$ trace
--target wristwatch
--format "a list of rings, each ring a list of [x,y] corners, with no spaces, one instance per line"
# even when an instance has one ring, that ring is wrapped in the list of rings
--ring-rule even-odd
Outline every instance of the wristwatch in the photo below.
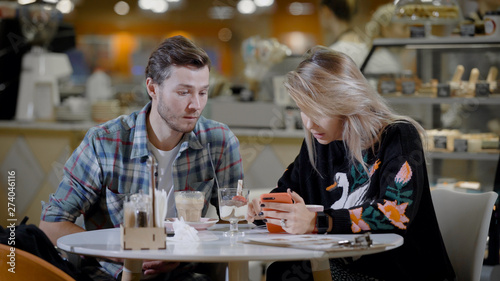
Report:
[[[330,228],[330,219],[328,215],[327,215],[323,212],[317,212],[316,221],[317,234],[322,234],[327,233]]]

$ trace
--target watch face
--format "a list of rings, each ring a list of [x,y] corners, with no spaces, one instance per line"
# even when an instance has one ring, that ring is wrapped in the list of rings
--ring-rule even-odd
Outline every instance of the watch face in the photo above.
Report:
[[[317,214],[317,218],[316,225],[317,233],[322,234],[322,233],[326,233],[330,230],[329,220],[329,216],[325,214],[322,212],[318,212]]]

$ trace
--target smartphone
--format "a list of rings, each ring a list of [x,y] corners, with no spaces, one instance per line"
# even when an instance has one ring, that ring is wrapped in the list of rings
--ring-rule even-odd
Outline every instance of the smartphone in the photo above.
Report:
[[[268,193],[260,195],[261,203],[265,204],[266,202],[285,203],[292,204],[293,202],[292,198],[290,194],[286,192],[283,192],[279,193]],[[281,226],[272,224],[270,223],[266,223],[267,228],[270,233],[274,233],[285,232],[283,228]],[[265,211],[274,210],[274,209],[264,207],[262,210]]]

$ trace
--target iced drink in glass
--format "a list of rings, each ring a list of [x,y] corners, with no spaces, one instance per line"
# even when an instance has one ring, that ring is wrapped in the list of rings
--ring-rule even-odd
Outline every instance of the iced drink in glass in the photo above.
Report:
[[[180,219],[182,216],[186,222],[199,222],[201,219],[201,215],[204,204],[205,197],[203,192],[197,191],[175,191],[175,201],[177,213],[177,217]]]

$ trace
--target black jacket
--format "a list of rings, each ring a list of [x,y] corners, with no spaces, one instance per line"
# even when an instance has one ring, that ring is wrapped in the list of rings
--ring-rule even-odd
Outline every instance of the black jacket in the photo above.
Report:
[[[288,168],[278,183],[278,187],[272,192],[285,192],[288,187],[305,199],[306,204],[322,204],[325,208],[324,215],[331,217],[333,222],[331,233],[344,234],[369,232],[374,233],[396,233],[404,236],[404,245],[393,250],[378,254],[364,256],[350,264],[351,269],[385,280],[455,280],[455,275],[447,254],[440,232],[431,198],[428,178],[423,150],[418,132],[414,126],[406,122],[399,122],[388,126],[382,135],[380,142],[376,144],[374,153],[370,148],[364,152],[364,159],[370,169],[367,174],[360,164],[351,164],[343,141],[334,141],[327,145],[322,145],[315,141],[316,165],[318,171],[314,170],[310,162],[305,143],[296,159]],[[318,225],[318,229],[327,229],[328,225]],[[319,222],[328,223],[328,220],[318,220]]]

